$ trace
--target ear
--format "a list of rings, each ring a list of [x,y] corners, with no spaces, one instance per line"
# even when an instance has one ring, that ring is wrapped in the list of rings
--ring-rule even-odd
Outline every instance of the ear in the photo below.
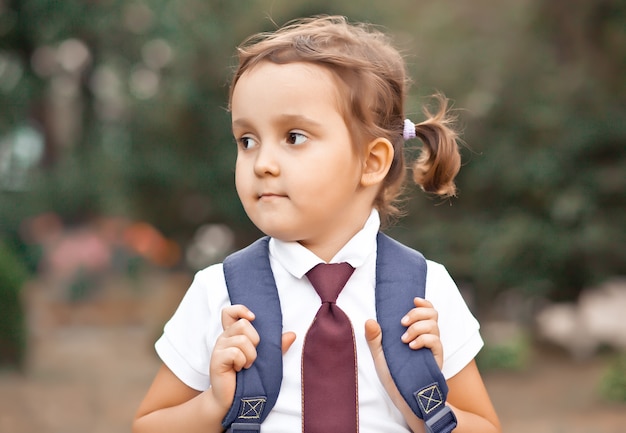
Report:
[[[392,163],[395,152],[393,146],[389,140],[385,138],[380,137],[370,141],[366,147],[363,162],[363,170],[361,180],[361,186],[370,186],[382,183],[388,172]]]

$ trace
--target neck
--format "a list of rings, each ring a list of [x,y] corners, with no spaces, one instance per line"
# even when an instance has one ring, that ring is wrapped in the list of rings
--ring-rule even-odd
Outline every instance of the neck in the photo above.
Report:
[[[363,228],[370,214],[371,210],[358,220],[357,224],[354,225],[350,231],[345,231],[341,234],[335,233],[329,233],[328,237],[315,240],[298,240],[299,243],[312,252],[326,263],[330,262],[335,255]]]

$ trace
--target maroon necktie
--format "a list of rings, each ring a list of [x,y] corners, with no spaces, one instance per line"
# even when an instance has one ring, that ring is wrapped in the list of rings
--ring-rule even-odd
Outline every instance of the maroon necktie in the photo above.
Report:
[[[303,433],[358,433],[357,385],[356,352],[352,326],[347,316],[335,303],[340,292],[354,271],[353,267],[346,262],[336,264],[319,264],[308,272],[307,276],[322,300],[322,304],[305,338],[302,359],[303,413]]]

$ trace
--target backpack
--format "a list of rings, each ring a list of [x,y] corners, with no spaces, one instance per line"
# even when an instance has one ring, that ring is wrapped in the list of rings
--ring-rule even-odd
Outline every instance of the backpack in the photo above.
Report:
[[[415,296],[424,298],[427,264],[421,253],[409,248],[379,232],[377,238],[376,287],[375,292],[377,319],[382,329],[382,346],[392,378],[403,397],[416,415],[423,420],[427,433],[450,433],[456,426],[456,418],[450,408],[445,405],[448,389],[445,379],[429,349],[412,350],[400,339],[405,330],[398,320],[414,307],[413,300]],[[228,256],[223,263],[226,284],[232,304],[243,304],[256,314],[254,326],[260,336],[260,342],[257,348],[257,358],[251,367],[238,372],[234,401],[222,424],[229,432],[236,433],[259,431],[262,422],[276,402],[282,380],[282,317],[278,293],[270,265],[268,249],[269,237],[263,237],[247,247]]]

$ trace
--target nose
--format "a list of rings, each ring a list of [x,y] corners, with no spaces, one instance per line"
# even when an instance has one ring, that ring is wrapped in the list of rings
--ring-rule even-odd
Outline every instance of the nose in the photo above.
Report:
[[[254,163],[254,171],[257,176],[277,176],[280,172],[280,167],[276,153],[271,144],[265,144],[259,146]]]

